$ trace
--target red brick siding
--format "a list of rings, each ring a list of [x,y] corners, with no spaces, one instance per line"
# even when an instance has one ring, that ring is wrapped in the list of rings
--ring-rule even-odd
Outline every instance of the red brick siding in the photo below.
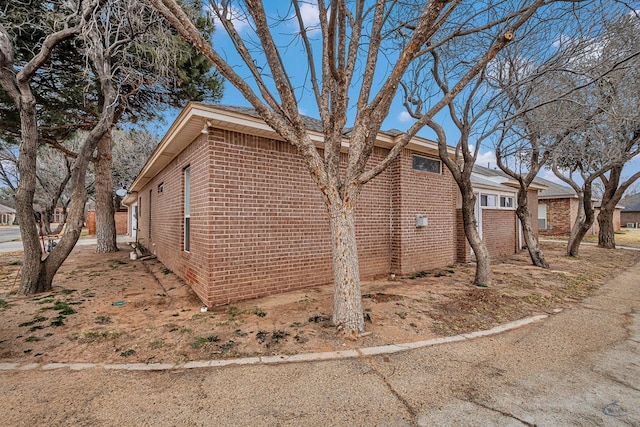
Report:
[[[139,193],[138,241],[158,256],[160,261],[190,284],[194,290],[203,301],[207,301],[213,250],[212,235],[209,229],[210,220],[211,192],[208,179],[212,153],[204,135],[193,142],[147,185]],[[191,186],[191,252],[184,252],[183,237],[184,210],[183,171],[186,166],[190,166]],[[152,211],[151,238],[149,238],[149,208],[151,204]],[[163,193],[158,193],[159,183],[163,183]]]
[[[139,192],[139,241],[155,253],[165,265],[187,281],[206,304],[213,305],[330,283],[332,278],[330,230],[326,210],[320,194],[296,150],[287,143],[228,131],[210,129],[208,136],[199,137]],[[412,170],[412,151],[404,150],[386,171],[364,187],[357,204],[356,223],[361,277],[365,278],[389,273],[408,274],[454,263],[458,258],[457,250],[462,228],[456,221],[457,187],[445,166],[440,174]],[[183,168],[188,165],[191,171],[191,253],[183,252]],[[427,215],[428,226],[419,228],[414,223],[417,214]],[[497,242],[497,252],[504,252],[503,245],[510,245],[512,254],[515,244],[512,236],[510,243]],[[376,148],[373,157],[377,161],[387,154],[387,149]],[[160,183],[164,184],[163,194],[156,191]],[[149,213],[153,214],[149,239]],[[152,213],[148,211],[151,196]],[[499,224],[499,231],[506,228]]]
[[[441,174],[414,170],[412,164],[413,151],[405,150],[399,156],[398,163],[394,166],[397,170],[397,176],[394,180],[393,198],[393,248],[398,251],[394,258],[392,271],[404,275],[420,271],[452,264],[457,260],[456,247],[457,234],[456,213],[457,187],[447,168],[443,164]],[[415,220],[417,214],[426,215],[428,222],[426,227],[416,227]]]
[[[494,209],[482,209],[482,220],[483,232],[482,236],[491,257],[492,258],[503,258],[516,252],[517,248],[517,222],[514,210]]]
[[[457,256],[456,261],[460,263],[467,263],[471,261],[471,248],[469,244],[465,234],[463,221],[462,209],[456,209],[456,227],[457,243],[456,254]]]
[[[566,236],[570,235],[571,230],[576,218],[578,210],[578,199],[574,198],[567,198],[563,199],[540,199],[539,203],[543,203],[547,205],[547,230],[540,230],[540,235],[545,235]],[[586,235],[597,235],[599,230],[597,219],[599,212],[598,208],[594,211],[595,216],[594,223]],[[619,210],[614,211],[614,231],[619,230],[621,219]]]
[[[640,212],[620,212],[620,222],[623,227],[626,227],[627,223],[636,223],[634,224],[640,223]]]
[[[289,290],[329,283],[332,279],[330,228],[325,207],[320,194],[295,149],[287,143],[231,132],[210,132],[210,143],[216,146],[212,173],[214,197],[213,218],[214,240],[214,272],[209,297],[210,302],[220,303],[272,294]],[[357,238],[359,250],[360,274],[364,277],[389,273],[389,187],[386,173],[365,186],[360,196],[356,213]]]
[[[558,236],[570,234],[572,224],[577,213],[577,199],[574,203],[570,203],[572,199],[539,199],[539,203],[547,206],[547,230],[540,230],[540,235],[553,235]],[[571,208],[573,204],[575,207]]]
[[[126,211],[115,212],[115,217],[116,235],[124,235],[128,233],[127,226],[128,217]],[[86,219],[86,223],[88,230],[89,235],[96,235],[96,224],[95,211],[88,211]]]

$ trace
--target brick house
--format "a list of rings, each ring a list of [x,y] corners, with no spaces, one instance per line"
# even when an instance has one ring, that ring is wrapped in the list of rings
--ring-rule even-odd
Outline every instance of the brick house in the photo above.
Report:
[[[471,177],[476,197],[476,219],[481,237],[485,242],[490,254],[493,258],[502,258],[519,251],[524,244],[520,223],[515,213],[519,183],[498,169],[490,169],[475,164]],[[471,260],[472,254],[462,228],[462,210],[458,209],[458,240],[459,262]],[[529,186],[528,199],[528,204],[531,211],[536,213],[538,202],[538,192],[546,188],[536,180]],[[536,236],[538,232],[537,223],[534,218],[532,225]]]
[[[578,196],[572,188],[547,180],[540,178],[536,179],[548,188],[541,192],[538,199],[538,217],[539,231],[540,235],[549,236],[569,236],[572,228],[577,216],[579,203]],[[597,235],[599,230],[597,219],[599,211],[598,199],[593,199],[592,203],[595,209],[596,218],[587,235]],[[614,230],[619,232],[621,223],[621,207],[616,207],[613,214]]]
[[[329,222],[320,194],[295,148],[285,142],[249,108],[190,103],[178,116],[131,186],[123,202],[129,209],[129,234],[190,285],[204,303],[210,306],[332,283],[332,267]],[[457,187],[447,168],[439,161],[436,143],[415,137],[389,168],[364,187],[356,210],[357,237],[361,277],[367,279],[391,274],[405,275],[470,260],[468,245],[460,251],[459,198]],[[491,195],[511,197],[502,208],[498,199],[488,198],[489,206],[482,206],[484,236],[490,244],[490,254],[497,257],[517,252],[519,236],[510,236],[516,229],[513,189],[495,182]],[[372,157],[374,161],[383,159],[399,132],[380,132]],[[320,148],[323,139],[319,122],[306,118],[307,130]]]
[[[635,195],[625,196],[621,203],[624,207],[621,211],[621,225],[627,227],[640,228],[640,194],[633,194]]]

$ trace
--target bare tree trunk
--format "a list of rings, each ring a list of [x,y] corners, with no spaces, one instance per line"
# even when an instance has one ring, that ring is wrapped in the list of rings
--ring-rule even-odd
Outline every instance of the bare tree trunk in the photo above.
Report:
[[[517,193],[518,205],[516,209],[516,214],[519,219],[522,226],[523,235],[528,252],[533,265],[543,268],[549,268],[549,265],[544,256],[534,232],[533,232],[531,212],[528,207],[528,196],[527,198],[528,188],[521,185]]]
[[[113,198],[112,167],[112,134],[110,129],[101,139],[97,148],[97,161],[95,165],[96,175],[95,191],[96,207],[96,236],[97,240],[96,253],[106,253],[118,251],[116,236],[115,216]]]
[[[601,208],[597,218],[599,226],[598,242],[598,246],[602,248],[611,249],[615,249],[615,234],[613,226],[613,210],[601,204]]]
[[[348,336],[355,337],[364,331],[364,318],[363,314],[356,238],[355,231],[355,221],[353,207],[343,203],[338,206],[328,206],[332,238],[333,269],[334,275],[334,300],[333,323]]]
[[[567,255],[574,257],[579,256],[579,247],[587,233],[593,224],[594,220],[594,210],[591,204],[591,186],[589,183],[588,190],[585,190],[583,194],[579,195],[579,200],[578,213],[570,235],[567,247]]]
[[[20,176],[19,184],[15,194],[16,204],[16,210],[19,221],[24,251],[22,273],[18,293],[24,295],[43,292],[49,289],[42,285],[39,280],[32,280],[40,275],[42,268],[41,260],[43,255],[35,219],[35,213],[33,209],[33,202],[36,185],[37,122],[36,117],[36,102],[27,86],[22,92],[20,98],[21,140],[19,148],[18,169]]]
[[[458,183],[461,191],[463,200],[462,207],[463,228],[467,239],[474,252],[476,263],[475,275],[473,283],[479,286],[487,286],[491,283],[490,272],[490,257],[488,251],[484,242],[481,238],[478,229],[477,222],[475,216],[475,207],[476,199],[471,188],[465,188],[462,184]]]

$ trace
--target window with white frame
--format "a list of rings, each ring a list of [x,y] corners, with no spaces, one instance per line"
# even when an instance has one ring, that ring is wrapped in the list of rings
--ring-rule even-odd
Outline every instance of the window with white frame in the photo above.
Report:
[[[509,194],[503,194],[499,193],[495,194],[485,193],[481,193],[479,196],[480,206],[484,208],[501,209],[506,209],[511,210],[515,208],[514,201],[514,196]]]
[[[184,231],[184,251],[189,253],[190,249],[190,166],[188,166],[183,170],[184,188]]]
[[[480,205],[483,207],[496,207],[497,195],[493,194],[481,194],[480,199]]]
[[[512,208],[514,207],[513,202],[513,197],[511,196],[500,196],[500,207],[503,208]]]
[[[541,230],[547,230],[548,225],[547,216],[547,205],[545,204],[539,204],[538,207],[538,228]]]

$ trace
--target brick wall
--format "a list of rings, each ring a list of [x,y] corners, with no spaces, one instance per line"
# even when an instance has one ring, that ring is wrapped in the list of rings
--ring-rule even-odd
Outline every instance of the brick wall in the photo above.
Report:
[[[514,210],[496,209],[488,209],[484,208],[482,212],[483,239],[489,252],[490,258],[502,258],[511,255],[517,251],[517,220]]]
[[[138,193],[138,241],[158,256],[160,261],[190,284],[199,297],[204,301],[208,300],[213,250],[213,236],[210,225],[211,192],[209,174],[211,165],[212,151],[206,140],[207,136],[203,135],[192,143]],[[183,240],[184,220],[184,169],[190,165],[191,185],[191,252],[185,252]],[[164,190],[159,194],[158,187],[162,182]],[[150,208],[152,214],[150,223]]]
[[[469,244],[465,234],[463,220],[462,209],[456,209],[456,234],[457,238],[456,259],[457,263],[467,263],[472,260],[470,244]]]
[[[577,199],[572,199],[565,198],[561,199],[539,199],[539,203],[547,205],[547,230],[540,230],[540,235],[555,236],[570,235],[571,228],[577,214]]]
[[[219,304],[332,282],[330,231],[326,210],[320,194],[295,149],[286,143],[233,132],[210,129],[207,142],[203,137],[193,143],[149,183],[139,194],[139,241],[155,253],[164,264],[186,280],[207,304]],[[365,186],[359,198],[356,214],[357,238],[362,278],[389,274],[391,261],[390,228],[390,181],[388,170]],[[183,168],[189,164],[191,171],[191,252],[183,252]],[[379,159],[386,154],[385,150],[376,148],[372,157]],[[149,239],[149,196],[153,214]],[[157,193],[157,187],[162,181],[164,193]]]
[[[626,227],[627,223],[640,223],[640,212],[621,212],[620,215],[620,220],[621,226]]]
[[[218,129],[209,129],[209,134],[200,136],[139,192],[138,240],[156,255],[166,266],[188,282],[206,304],[213,305],[331,283],[332,279],[330,230],[326,210],[320,194],[296,150],[287,143]],[[460,257],[458,241],[463,237],[467,255],[469,251],[461,224],[461,218],[456,216],[457,187],[445,166],[440,174],[413,170],[411,150],[404,150],[385,172],[366,185],[359,198],[356,213],[356,224],[361,278],[367,278],[394,273],[405,275],[455,263]],[[513,253],[516,245],[514,212],[503,210],[485,214],[484,221],[493,228],[486,236],[492,258]],[[183,245],[183,169],[190,165],[191,179],[191,251],[186,253]],[[417,214],[427,215],[427,227],[416,227],[415,218]],[[387,149],[375,148],[372,159],[378,160],[387,154]],[[157,187],[162,183],[163,190],[160,194]]]
[[[125,211],[115,212],[115,217],[116,235],[124,235],[128,233],[128,213]],[[95,211],[88,211],[86,219],[86,225],[88,229],[88,235],[96,235],[96,224]]]
[[[457,187],[447,168],[442,164],[442,173],[438,174],[414,170],[412,164],[413,152],[405,149],[400,155],[395,166],[398,173],[394,182],[393,226],[394,246],[398,250],[391,269],[398,274],[405,275],[420,271],[452,264],[456,262],[456,242],[457,238],[456,213]],[[416,218],[417,214],[425,215],[429,224],[425,227],[416,227]]]
[[[578,210],[578,199],[573,198],[567,199],[540,199],[539,203],[547,205],[547,230],[540,230],[540,235],[568,236],[575,221]],[[616,209],[613,216],[614,227],[614,231],[620,230],[620,225],[625,223],[621,216],[620,210]],[[599,231],[599,226],[597,220],[599,212],[597,208],[594,213],[595,217],[594,222],[587,235],[597,235]]]
[[[213,275],[210,287],[209,302],[224,303],[240,299],[252,298],[331,282],[333,276],[329,222],[321,195],[294,147],[286,143],[228,131],[210,131],[209,140],[215,153],[212,166],[211,184],[213,199],[212,218],[213,240]],[[390,259],[389,228],[389,191],[388,174],[384,173],[365,186],[360,196],[356,213],[356,221],[361,277],[388,274]],[[377,148],[373,158],[380,158],[382,152]]]

